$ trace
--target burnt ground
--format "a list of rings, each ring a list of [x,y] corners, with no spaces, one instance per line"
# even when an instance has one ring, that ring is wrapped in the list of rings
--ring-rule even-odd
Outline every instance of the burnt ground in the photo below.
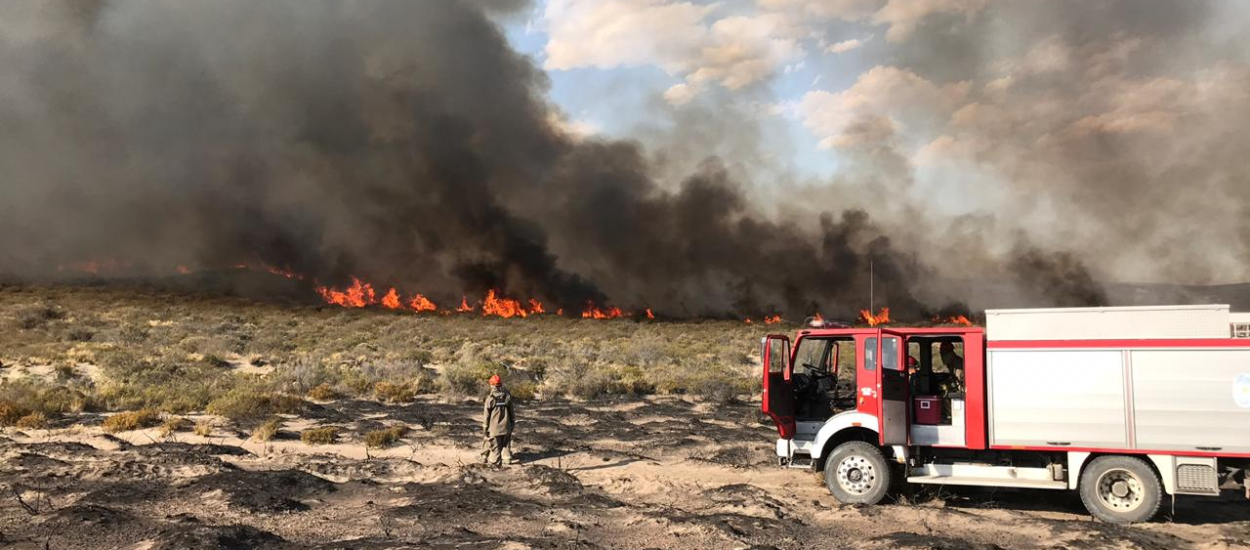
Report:
[[[289,429],[271,442],[253,442],[228,431],[205,438],[183,432],[164,439],[154,429],[108,436],[93,428],[40,431],[9,430],[0,442],[0,546],[7,548],[245,549],[534,548],[845,548],[996,549],[1000,548],[1091,549],[1250,548],[1250,502],[1234,499],[1180,499],[1154,523],[1118,528],[1089,520],[1075,494],[1014,491],[950,490],[899,497],[891,504],[874,507],[841,506],[829,496],[815,473],[775,468],[770,453],[775,433],[748,403],[716,407],[668,398],[598,403],[537,403],[524,406],[516,446],[522,464],[497,470],[479,464],[477,404],[427,401],[395,406],[359,401],[327,403],[311,418],[287,418],[286,426],[336,425],[345,431],[342,443],[317,447],[301,444]],[[366,451],[356,436],[368,428],[405,421],[414,430],[394,448]]]

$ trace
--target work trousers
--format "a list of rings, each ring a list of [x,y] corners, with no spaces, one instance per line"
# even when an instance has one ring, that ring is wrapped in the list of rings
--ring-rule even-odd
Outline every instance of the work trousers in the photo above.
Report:
[[[512,458],[511,447],[511,435],[499,435],[501,436],[487,437],[489,447],[487,459],[487,464],[499,465],[504,461],[511,462]]]

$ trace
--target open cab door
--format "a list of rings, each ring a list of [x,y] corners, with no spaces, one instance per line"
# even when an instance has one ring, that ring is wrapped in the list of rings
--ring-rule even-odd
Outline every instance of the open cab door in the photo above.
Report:
[[[796,418],[793,385],[791,378],[790,338],[782,335],[770,335],[763,339],[763,373],[762,412],[771,418],[777,426],[781,439],[793,439],[796,429]]]
[[[880,368],[876,369],[878,401],[878,418],[880,422],[880,445],[907,445],[909,440],[908,407],[910,388],[904,355],[906,348],[904,334],[881,329],[877,341],[876,356],[879,360]]]

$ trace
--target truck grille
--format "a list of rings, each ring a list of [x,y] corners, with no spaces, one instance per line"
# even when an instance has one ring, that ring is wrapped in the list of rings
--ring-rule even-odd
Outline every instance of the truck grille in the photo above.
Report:
[[[1219,494],[1217,475],[1214,468],[1204,465],[1184,464],[1177,467],[1177,492],[1205,494]]]

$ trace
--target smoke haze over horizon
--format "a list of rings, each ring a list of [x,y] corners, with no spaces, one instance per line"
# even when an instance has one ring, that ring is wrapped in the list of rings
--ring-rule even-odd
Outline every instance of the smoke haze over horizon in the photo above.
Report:
[[[1095,305],[1109,302],[1097,281],[1143,279],[1192,283],[1250,279],[1250,168],[1239,158],[1250,131],[1250,58],[1232,48],[1224,2],[1053,2],[948,0],[916,12],[900,2],[765,0],[724,5],[656,0],[551,0],[537,7],[520,0],[379,1],[51,2],[16,0],[0,10],[0,183],[0,271],[34,279],[74,261],[116,259],[156,273],[179,265],[207,269],[249,262],[277,266],[333,286],[358,278],[447,300],[492,289],[578,311],[587,303],[656,308],[681,316],[840,313],[863,309],[871,262],[880,304],[906,317],[960,309],[971,297],[939,281],[984,278],[1014,283],[1023,301],[1037,305]],[[645,124],[620,137],[583,129],[551,99],[550,72],[651,63],[681,82],[653,93]],[[771,87],[789,67],[819,56],[863,55],[865,70],[841,90],[812,89],[788,99]],[[804,172],[784,159],[796,144],[773,139],[786,116],[807,128],[839,165],[832,179]],[[543,60],[517,52],[502,21],[520,18],[540,8],[549,38]],[[829,41],[857,25],[876,30],[859,44]],[[630,36],[632,18],[672,23]],[[617,36],[596,35],[595,23],[618,20]],[[613,51],[613,40],[626,40],[632,51]]]

